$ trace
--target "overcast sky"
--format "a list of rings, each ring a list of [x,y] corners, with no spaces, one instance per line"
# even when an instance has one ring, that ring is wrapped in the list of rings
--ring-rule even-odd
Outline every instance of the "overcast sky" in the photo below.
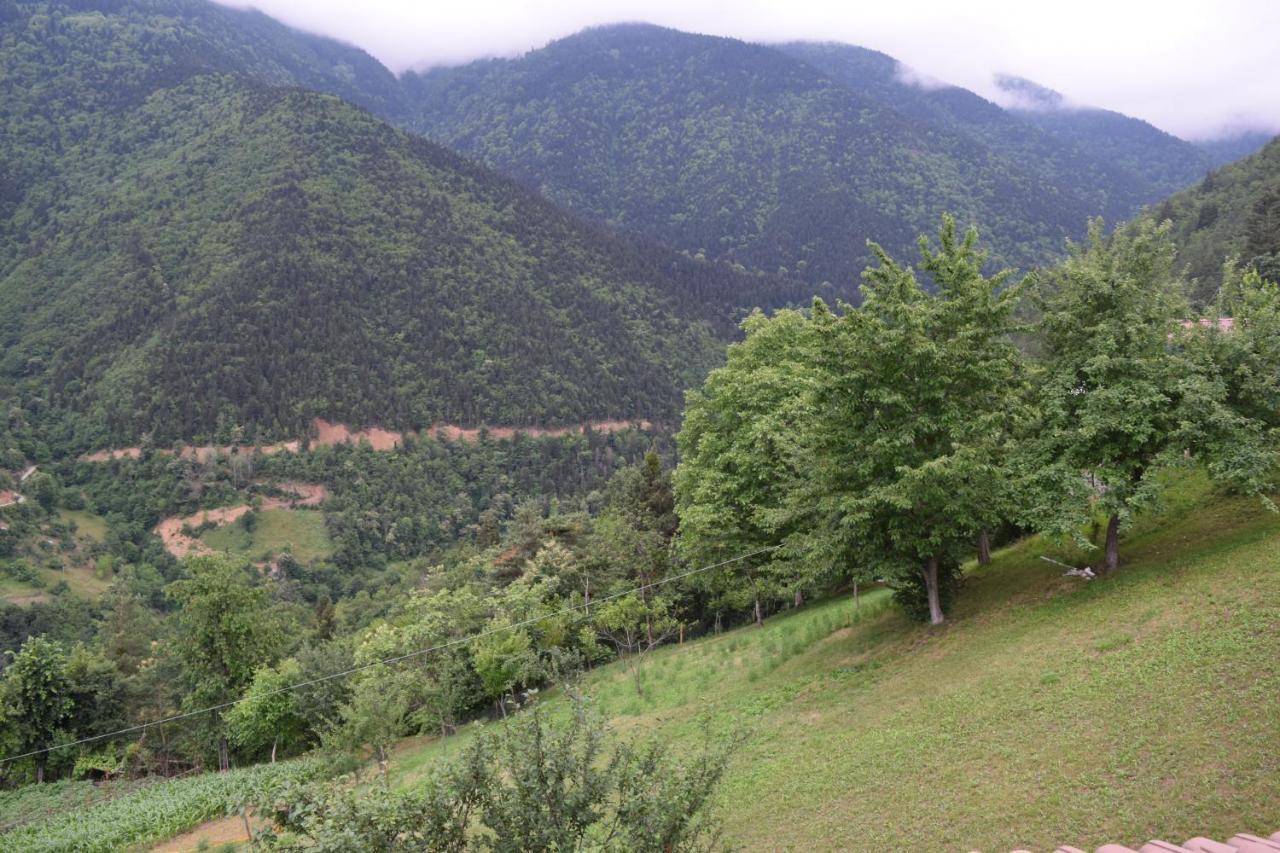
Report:
[[[228,0],[228,5],[255,7],[292,25],[359,45],[394,70],[456,64],[484,56],[513,56],[590,25],[624,21],[646,21],[680,29],[766,42],[799,39],[837,40],[885,51],[924,74],[992,96],[994,71],[1027,77],[1061,92],[1074,102],[1105,107],[1146,119],[1168,131],[1189,138],[1220,136],[1226,131],[1249,127],[1280,133],[1280,0],[1078,0],[1050,3],[1043,0],[892,0],[832,2],[828,0],[561,0],[552,3],[503,0]]]

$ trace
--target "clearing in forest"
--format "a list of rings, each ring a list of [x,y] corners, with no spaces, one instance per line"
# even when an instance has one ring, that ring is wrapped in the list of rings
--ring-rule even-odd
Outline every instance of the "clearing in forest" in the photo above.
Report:
[[[188,534],[187,529],[194,529],[210,523],[217,526],[230,525],[254,509],[249,503],[234,506],[203,510],[190,515],[169,517],[160,522],[155,530],[169,552],[179,559],[195,554],[207,554],[215,550],[199,538]],[[264,511],[319,506],[329,495],[324,485],[288,481],[277,484],[277,488],[286,494],[279,497],[263,497],[259,507]],[[321,548],[326,556],[332,548],[326,534],[322,543],[313,532],[307,535],[305,547],[311,552]],[[315,519],[297,523],[305,527],[318,524],[323,528],[323,521],[319,514],[313,514]],[[276,522],[277,529],[287,529],[287,525]]]

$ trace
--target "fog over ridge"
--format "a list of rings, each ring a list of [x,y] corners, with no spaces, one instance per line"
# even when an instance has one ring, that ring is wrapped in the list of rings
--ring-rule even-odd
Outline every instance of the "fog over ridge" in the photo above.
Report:
[[[1027,78],[1062,93],[1069,104],[1097,106],[1136,116],[1187,139],[1212,138],[1247,129],[1280,132],[1280,63],[1274,62],[1276,41],[1280,34],[1280,4],[1266,0],[1225,0],[1212,4],[1187,0],[1125,2],[1082,0],[1068,7],[1003,0],[984,0],[952,7],[925,0],[900,0],[891,4],[750,0],[561,0],[555,3],[490,0],[454,3],[384,0],[220,0],[237,8],[256,8],[292,26],[346,41],[367,50],[395,72],[520,54],[589,26],[639,20],[683,30],[763,42],[802,40],[840,41],[880,50],[903,62],[919,78],[956,84],[1000,101],[994,77],[1000,73]]]

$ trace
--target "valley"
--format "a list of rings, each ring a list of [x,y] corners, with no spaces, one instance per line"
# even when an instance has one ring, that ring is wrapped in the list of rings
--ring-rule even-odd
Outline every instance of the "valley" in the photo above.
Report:
[[[1237,852],[1190,839],[1280,830],[1280,338],[1280,120],[1264,68],[1242,72],[1277,13],[1249,0],[1238,16],[1180,7],[1142,18],[972,8],[952,23],[902,7],[743,6],[729,23],[693,4],[635,23],[599,7],[518,14],[373,4],[269,13],[200,0],[0,0],[0,850],[652,851],[777,850],[1139,851]],[[458,39],[458,53],[406,57],[423,20]],[[962,87],[873,47],[893,46],[967,82]]]

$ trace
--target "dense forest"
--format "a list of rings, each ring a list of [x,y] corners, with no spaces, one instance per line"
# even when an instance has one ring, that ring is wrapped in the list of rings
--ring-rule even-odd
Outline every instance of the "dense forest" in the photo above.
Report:
[[[1259,148],[1266,139],[1252,134],[1237,141],[1244,149],[1210,148],[1174,137],[1139,119],[1109,111],[1062,105],[1062,96],[1028,81],[1002,76],[997,82],[1013,102],[1004,108],[959,86],[913,82],[907,69],[891,57],[876,51],[839,43],[796,42],[780,45],[779,49],[810,64],[846,86],[871,95],[924,125],[944,127],[955,133],[972,136],[1029,172],[1043,172],[1050,183],[1092,194],[1097,213],[1109,216],[1154,197],[1170,194],[1201,178],[1210,168]]]
[[[43,426],[46,439],[63,449],[216,436],[220,427],[234,427],[247,437],[298,437],[317,414],[341,421],[421,428],[438,421],[540,425],[620,417],[675,418],[682,388],[702,375],[747,309],[807,298],[808,290],[625,241],[562,213],[525,189],[332,97],[260,84],[251,56],[242,75],[191,76],[205,65],[183,65],[189,51],[166,18],[127,6],[121,16],[10,13],[4,32],[8,204],[0,268],[0,331],[5,394]]]
[[[416,90],[413,128],[515,176],[571,208],[623,228],[658,237],[683,250],[771,271],[781,267],[811,283],[832,282],[849,298],[856,298],[856,275],[872,259],[863,242],[872,237],[894,252],[909,252],[917,235],[945,210],[992,228],[997,259],[1025,266],[1055,258],[1089,215],[1118,221],[1202,176],[1214,162],[1210,154],[1137,120],[1100,111],[1009,111],[958,87],[923,88],[905,80],[895,59],[849,45],[800,43],[771,47],[636,24],[584,31],[512,60],[489,60],[405,77]]]
[[[1255,269],[1272,278],[1280,277],[1280,141],[1273,141],[1255,154],[1215,170],[1194,186],[1169,198],[1151,210],[1147,219],[1172,221],[1174,235],[1180,247],[1179,261],[1198,302],[1212,301],[1222,283],[1223,264],[1229,260]]]
[[[815,294],[857,299],[856,273],[868,260],[867,235],[900,253],[944,210],[994,227],[994,259],[1025,265],[1051,259],[1090,214],[1118,220],[1199,168],[1196,150],[1164,136],[1142,166],[1098,152],[1118,145],[1116,133],[1063,135],[957,88],[929,90],[905,84],[891,58],[849,46],[797,44],[773,48],[634,25],[588,31],[522,57],[397,79],[361,51],[293,31],[264,16],[197,2],[120,1],[103,4],[6,3],[0,16],[6,111],[0,199],[0,329],[5,398],[60,452],[147,440],[298,437],[314,417],[417,429],[438,421],[538,425],[638,417],[674,422],[682,388],[698,381],[748,310],[802,304]],[[478,156],[605,225],[587,227],[512,183],[332,97],[274,87],[283,84],[328,92]],[[609,225],[681,248],[683,257],[606,229]],[[1127,119],[1138,143],[1156,131]]]

